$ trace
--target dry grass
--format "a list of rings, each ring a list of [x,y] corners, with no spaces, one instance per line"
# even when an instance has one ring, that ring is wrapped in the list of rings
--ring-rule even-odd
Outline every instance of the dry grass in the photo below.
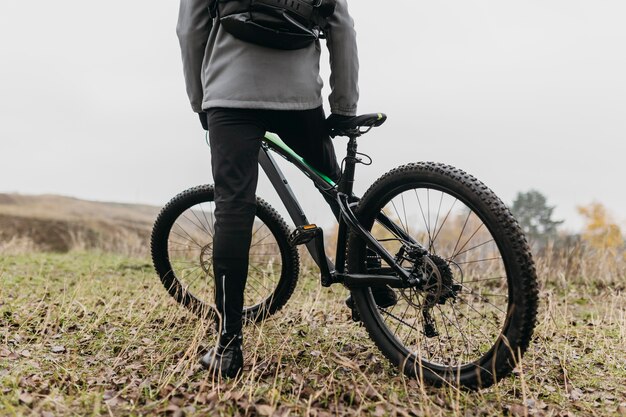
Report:
[[[257,326],[249,326],[245,332],[246,369],[242,376],[232,381],[215,381],[197,365],[198,356],[214,342],[209,325],[193,317],[168,297],[152,270],[148,260],[89,252],[59,254],[5,255],[0,262],[0,415],[144,415],[148,414],[199,415],[433,415],[624,415],[626,411],[626,303],[624,292],[626,269],[623,260],[573,250],[547,253],[538,261],[542,285],[539,322],[534,340],[515,376],[481,392],[427,388],[398,374],[374,347],[363,328],[349,321],[343,300],[347,293],[343,288],[322,289],[314,272],[305,269],[291,303],[275,317]]]
[[[149,206],[88,201],[52,195],[34,196],[27,196],[15,194],[0,194],[0,253],[28,253],[34,250],[65,253],[70,251],[91,250],[97,249],[137,257],[148,256],[148,241],[153,223],[160,208]]]

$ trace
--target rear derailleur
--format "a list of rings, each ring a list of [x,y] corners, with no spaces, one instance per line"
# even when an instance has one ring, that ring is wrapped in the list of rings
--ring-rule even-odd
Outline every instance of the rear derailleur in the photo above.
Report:
[[[462,286],[454,283],[454,277],[449,264],[446,260],[439,256],[433,254],[425,253],[422,247],[410,247],[405,249],[405,253],[413,265],[411,275],[415,277],[420,284],[414,288],[409,288],[401,290],[403,298],[421,312],[423,319],[423,333],[428,338],[432,338],[439,335],[436,322],[431,313],[432,309],[438,305],[443,305],[449,300],[455,301],[458,294],[461,290]],[[418,293],[423,297],[418,297]]]

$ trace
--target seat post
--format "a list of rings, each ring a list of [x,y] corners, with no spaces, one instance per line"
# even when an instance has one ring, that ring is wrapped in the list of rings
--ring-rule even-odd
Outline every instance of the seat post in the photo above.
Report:
[[[352,196],[355,174],[355,168],[357,161],[357,139],[358,135],[350,135],[347,147],[347,154],[345,160],[345,166],[339,186],[338,191],[347,195]]]

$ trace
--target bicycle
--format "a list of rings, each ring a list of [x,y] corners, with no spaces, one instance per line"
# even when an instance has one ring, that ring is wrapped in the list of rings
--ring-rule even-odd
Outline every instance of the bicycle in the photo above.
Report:
[[[386,122],[385,114],[354,117],[333,131],[333,136],[348,136],[347,155],[342,162],[342,178],[336,183],[303,160],[276,135],[267,133],[263,139],[258,161],[279,196],[296,227],[292,232],[282,217],[266,202],[258,197],[244,310],[245,320],[260,321],[277,312],[290,298],[298,281],[299,265],[298,245],[305,245],[320,270],[322,286],[343,284],[350,290],[353,302],[353,319],[362,322],[378,349],[404,373],[436,386],[447,384],[475,389],[491,385],[511,373],[528,347],[535,326],[538,300],[536,271],[526,239],[518,224],[502,201],[487,187],[469,174],[448,165],[429,162],[412,163],[393,169],[374,182],[360,199],[353,195],[356,164],[372,162],[368,157],[357,152],[357,138]],[[211,259],[211,242],[213,231],[213,186],[203,185],[181,192],[163,208],[156,221],[151,238],[152,256],[155,268],[169,294],[200,317],[212,317],[213,281]],[[338,214],[339,226],[334,264],[326,255],[322,229],[310,223],[271,153],[278,154],[308,176]],[[377,306],[375,295],[378,288],[393,289],[397,303],[387,306]]]

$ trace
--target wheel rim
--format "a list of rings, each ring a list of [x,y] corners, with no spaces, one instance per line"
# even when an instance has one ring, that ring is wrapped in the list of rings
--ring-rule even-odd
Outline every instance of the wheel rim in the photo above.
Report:
[[[215,206],[213,202],[200,202],[183,211],[174,221],[170,230],[167,243],[169,263],[171,267],[171,273],[175,276],[178,283],[178,298],[188,298],[195,301],[193,309],[203,313],[209,313],[215,310],[215,289],[212,256],[215,217],[214,212]],[[279,245],[272,231],[258,213],[253,226],[249,262],[248,275],[244,297],[244,315],[259,315],[270,305],[272,298],[281,278],[283,262]]]
[[[376,307],[372,312],[396,347],[408,358],[420,358],[422,365],[440,371],[458,372],[460,368],[479,365],[480,359],[489,356],[507,324],[510,294],[506,260],[484,217],[477,214],[472,204],[453,191],[430,184],[412,185],[394,190],[381,200],[374,212],[382,212],[406,233],[430,251],[427,260],[436,265],[426,282],[427,290],[405,289],[395,290],[399,303],[387,308]],[[373,235],[392,255],[401,253],[402,242],[377,220],[370,227]],[[407,269],[415,266],[409,256],[402,264]],[[382,262],[382,270],[389,266]],[[375,305],[372,298],[369,305]]]

